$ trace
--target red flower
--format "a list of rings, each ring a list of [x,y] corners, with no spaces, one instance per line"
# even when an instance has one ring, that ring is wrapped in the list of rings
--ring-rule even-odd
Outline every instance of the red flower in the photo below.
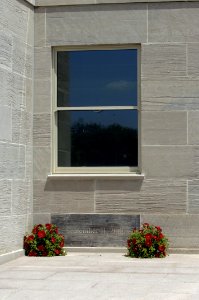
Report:
[[[158,249],[160,252],[164,252],[165,250],[165,246],[163,245],[159,245]]]
[[[59,245],[61,248],[64,247],[64,240],[62,240]]]
[[[152,245],[152,241],[150,240],[146,240],[145,243],[146,246],[151,247]]]
[[[53,236],[51,239],[52,244],[53,243],[57,242],[56,241],[56,240]]]
[[[153,234],[147,233],[145,236],[146,241],[147,240],[151,240],[153,236],[151,235]]]
[[[34,235],[31,235],[27,237],[27,241],[31,242],[32,241],[34,240]]]
[[[46,250],[42,252],[42,256],[47,256],[48,254],[48,252]]]
[[[131,239],[128,239],[127,242],[128,247],[131,247]]]
[[[36,234],[37,232],[37,228],[35,226],[32,231],[33,234]]]
[[[37,256],[37,253],[34,251],[30,251],[28,255],[29,256]]]
[[[37,249],[42,252],[43,250],[44,252],[45,248],[43,245],[39,245],[38,244]]]
[[[52,226],[51,224],[45,224],[46,229],[50,231],[50,230]]]
[[[37,234],[39,230],[39,227],[43,227],[42,224],[39,224],[35,226],[34,227],[32,231],[33,234]]]
[[[55,228],[51,228],[50,232],[51,234],[55,233],[58,234],[58,228],[56,226]]]
[[[153,235],[149,233],[145,235],[145,245],[149,247],[153,246],[152,245],[152,241],[151,240],[153,236],[151,236]]]
[[[40,238],[44,238],[46,235],[45,231],[43,230],[39,231],[38,232],[38,237]]]
[[[136,238],[133,238],[132,240],[133,244],[136,244],[137,241]]]
[[[149,227],[149,223],[145,223],[144,222],[143,227]]]
[[[161,233],[160,233],[157,238],[157,241],[160,241],[163,237],[164,239],[164,235]]]
[[[159,226],[155,226],[156,229],[161,232],[162,230],[163,229]]]
[[[54,251],[56,255],[58,255],[62,252],[58,249],[55,249]]]

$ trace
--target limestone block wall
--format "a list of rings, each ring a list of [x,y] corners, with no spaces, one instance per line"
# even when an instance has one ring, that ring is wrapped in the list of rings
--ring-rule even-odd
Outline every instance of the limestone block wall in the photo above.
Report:
[[[23,236],[32,222],[32,129],[33,97],[33,56],[34,28],[33,24],[34,20],[34,11],[32,6],[25,1],[21,0],[1,0],[0,11],[1,18],[0,19],[0,187],[1,191],[0,196],[0,225],[1,229],[0,250],[0,254],[11,252],[22,248]]]
[[[52,214],[88,213],[139,214],[142,222],[151,222],[163,227],[171,240],[171,247],[182,248],[199,248],[199,133],[199,2],[165,2],[161,1],[154,3],[135,3],[63,6],[39,7],[35,9],[35,88],[34,111],[34,128],[33,132],[34,148],[34,222],[50,222]],[[52,70],[52,46],[91,45],[106,45],[108,44],[141,44],[141,151],[142,171],[145,175],[144,180],[123,180],[119,183],[114,179],[90,179],[50,180],[46,178],[51,172],[51,142]]]

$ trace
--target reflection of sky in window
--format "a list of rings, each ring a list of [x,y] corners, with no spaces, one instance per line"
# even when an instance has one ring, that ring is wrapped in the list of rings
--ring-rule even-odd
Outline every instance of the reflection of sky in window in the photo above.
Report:
[[[115,125],[119,125],[123,127],[127,127],[132,129],[136,129],[138,128],[137,111],[135,110],[113,110],[109,111],[105,110],[97,112],[93,111],[78,111],[64,112],[67,119],[67,114],[71,121],[71,125],[74,126],[76,122],[79,122],[85,125],[88,124],[96,124],[104,126]],[[70,117],[69,116],[70,113]]]
[[[71,106],[91,106],[108,105],[112,106],[133,105],[137,105],[137,49],[129,49],[127,50],[99,50],[81,51],[59,52],[58,55],[58,78],[60,78],[59,71],[62,68],[67,67],[67,71],[61,73],[67,74],[67,80],[62,81],[62,87],[58,82],[58,89],[65,90],[64,97],[68,98],[61,102]],[[63,64],[64,59],[68,64]],[[58,105],[59,103],[59,97],[58,99]]]

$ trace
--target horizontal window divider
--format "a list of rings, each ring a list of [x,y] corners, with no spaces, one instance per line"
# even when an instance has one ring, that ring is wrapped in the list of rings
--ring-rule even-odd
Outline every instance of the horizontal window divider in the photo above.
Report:
[[[89,106],[83,107],[58,107],[54,109],[55,113],[57,111],[91,111],[95,111],[112,110],[138,110],[138,106],[95,106],[97,107]]]

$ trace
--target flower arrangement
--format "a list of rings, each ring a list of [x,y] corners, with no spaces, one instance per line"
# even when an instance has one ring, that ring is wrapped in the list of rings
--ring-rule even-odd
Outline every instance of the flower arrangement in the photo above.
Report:
[[[162,232],[162,231],[161,227],[152,225],[147,224],[149,223],[143,223],[141,230],[134,228],[129,237],[127,241],[127,247],[128,253],[127,255],[131,257],[142,258],[151,258],[156,257],[161,258],[166,256],[167,255],[168,245],[169,245],[168,240]]]
[[[64,236],[58,233],[58,229],[56,225],[52,224],[48,224],[42,225],[43,224],[39,224],[34,226],[32,231],[31,234],[27,234],[24,238],[24,243],[25,255],[28,256],[62,256],[66,254],[64,248],[63,250],[64,244]]]

